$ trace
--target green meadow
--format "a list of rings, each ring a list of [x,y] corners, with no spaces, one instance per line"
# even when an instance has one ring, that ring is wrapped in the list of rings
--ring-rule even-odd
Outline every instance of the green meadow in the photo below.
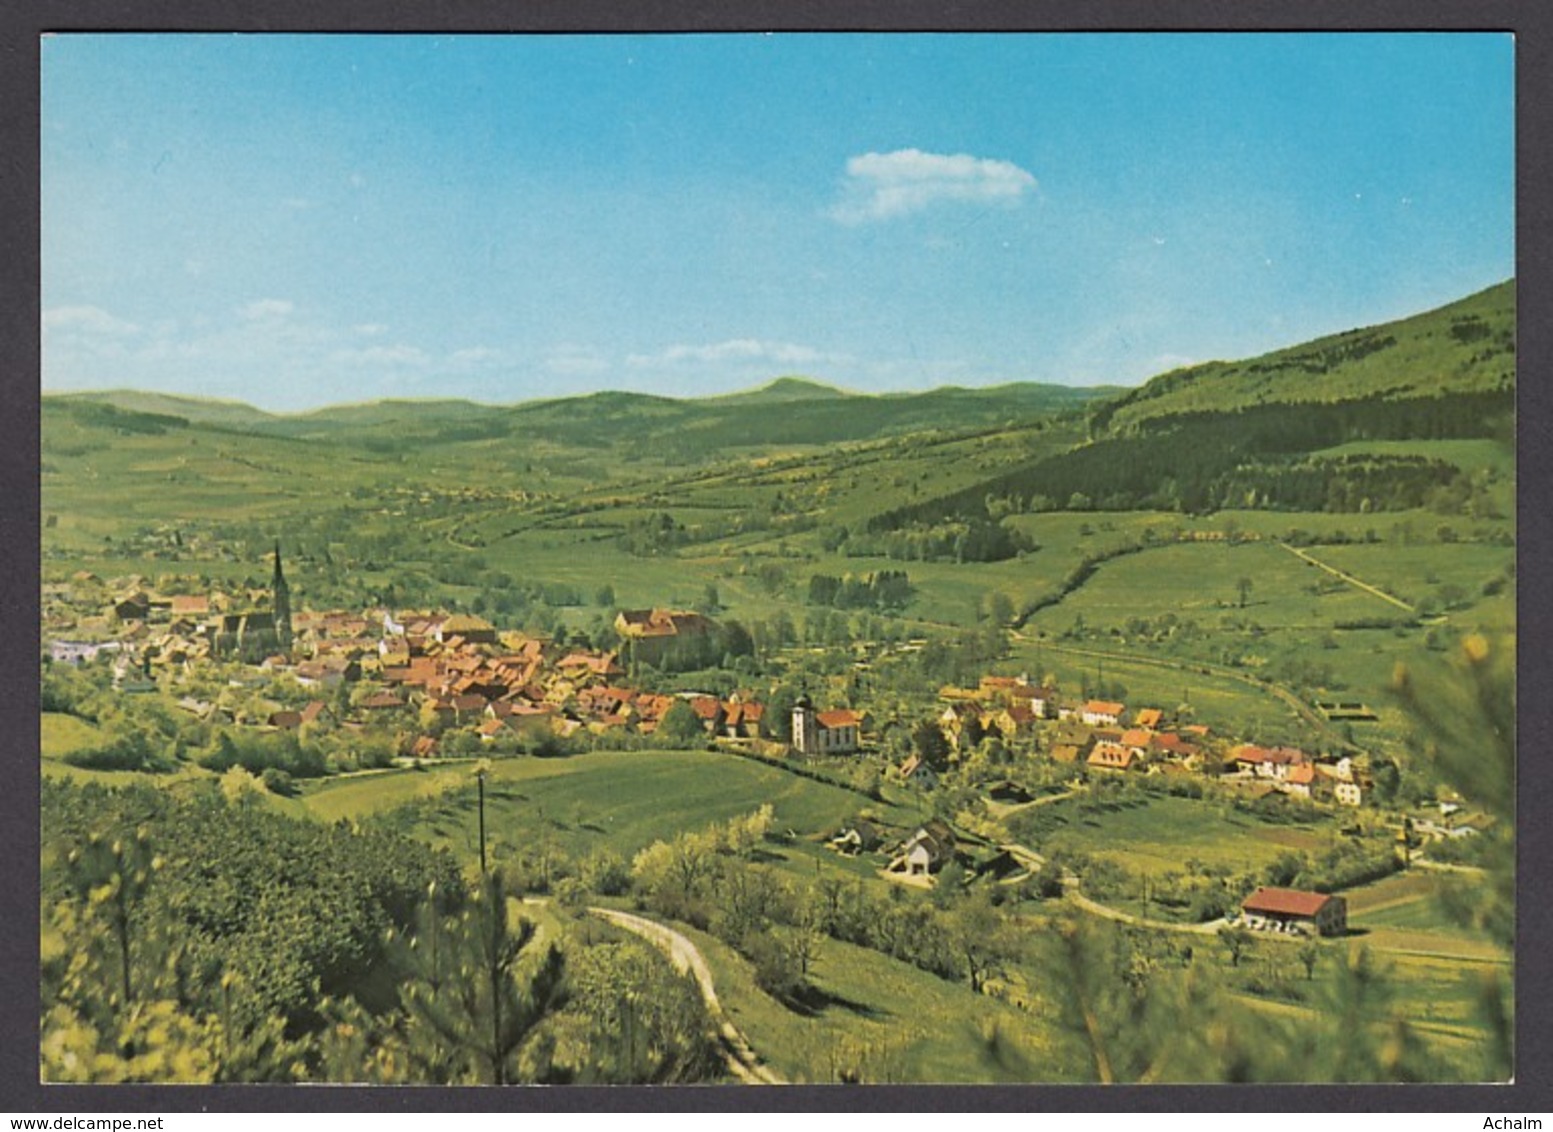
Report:
[[[1197,800],[1162,795],[1115,800],[1099,800],[1082,797],[1042,806],[1041,818],[1046,830],[1030,847],[1042,853],[1083,854],[1107,860],[1138,876],[1155,876],[1172,871],[1186,871],[1189,863],[1238,873],[1258,870],[1288,851],[1317,851],[1330,845],[1335,835],[1335,824],[1295,825],[1267,822],[1235,810],[1227,803],[1204,803]]]
[[[752,812],[766,804],[773,806],[776,828],[808,837],[829,833],[864,809],[874,810],[886,821],[910,822],[912,813],[849,791],[734,755],[702,751],[597,752],[558,759],[523,758],[494,760],[486,780],[486,821],[490,838],[516,846],[542,835],[574,859],[604,847],[628,858],[651,842]],[[304,794],[304,809],[321,820],[359,820],[412,802],[418,805],[406,812],[405,828],[468,859],[477,852],[477,786],[471,764],[453,764],[426,770],[394,771],[323,783]]]

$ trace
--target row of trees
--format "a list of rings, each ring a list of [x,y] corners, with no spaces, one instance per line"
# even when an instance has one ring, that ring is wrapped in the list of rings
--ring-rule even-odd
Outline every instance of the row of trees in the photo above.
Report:
[[[860,575],[846,574],[840,577],[820,574],[811,575],[808,590],[808,604],[847,610],[865,609],[882,610],[900,610],[908,603],[914,591],[906,571],[883,570]]]
[[[1200,513],[1245,505],[1254,488],[1254,505],[1281,509],[1311,509],[1313,476],[1321,479],[1319,510],[1353,509],[1386,510],[1417,505],[1421,473],[1412,461],[1309,462],[1307,455],[1351,441],[1375,439],[1441,439],[1507,436],[1514,403],[1513,389],[1399,400],[1376,397],[1338,403],[1258,405],[1231,412],[1181,413],[1144,421],[1136,435],[1110,436],[947,495],[894,509],[870,519],[869,532],[902,531],[921,525],[988,518],[987,499],[1047,500],[1076,509],[1128,510],[1144,508]],[[1466,476],[1454,465],[1428,463],[1424,478],[1443,500],[1461,498],[1450,486]],[[1286,474],[1289,468],[1302,463],[1310,470],[1303,475]]]

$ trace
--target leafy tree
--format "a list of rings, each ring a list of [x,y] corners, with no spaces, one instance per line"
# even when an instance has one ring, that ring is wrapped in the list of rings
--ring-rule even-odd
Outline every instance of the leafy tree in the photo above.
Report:
[[[1306,970],[1307,981],[1312,980],[1315,968],[1320,957],[1320,948],[1313,939],[1301,944],[1297,952],[1297,957]]]
[[[1220,928],[1217,934],[1229,954],[1232,966],[1238,966],[1241,959],[1253,940],[1251,933],[1242,927],[1227,925]]]
[[[583,947],[567,964],[569,999],[565,1012],[557,1018],[563,1035],[558,1043],[557,1061],[573,1065],[570,1079],[582,1083],[615,1084],[677,1084],[716,1080],[721,1070],[717,1048],[710,1035],[715,1031],[692,975],[675,973],[661,956],[634,941]],[[567,1022],[574,1020],[574,1034],[569,1036]]]
[[[120,836],[111,839],[95,836],[67,856],[68,884],[92,916],[100,921],[116,943],[120,968],[119,998],[120,1009],[127,1009],[134,1000],[131,966],[132,922],[149,889],[154,871],[161,869],[161,861],[153,853],[148,831],[142,827],[131,837]]]
[[[936,721],[930,718],[920,721],[914,728],[912,734],[914,749],[928,765],[940,771],[947,767],[951,750],[951,745]]]
[[[690,749],[705,745],[707,737],[705,727],[686,699],[676,699],[662,717],[654,734],[666,746],[677,749]]]
[[[956,947],[964,963],[972,991],[978,993],[984,990],[988,979],[1000,973],[1006,964],[1018,955],[1017,942],[1006,920],[991,903],[986,894],[978,893],[964,900],[952,914],[951,927]]]

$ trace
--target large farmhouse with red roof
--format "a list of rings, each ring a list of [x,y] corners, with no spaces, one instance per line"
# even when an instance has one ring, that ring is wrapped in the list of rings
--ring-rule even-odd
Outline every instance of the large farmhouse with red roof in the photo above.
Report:
[[[1260,887],[1242,902],[1242,911],[1248,922],[1285,929],[1295,926],[1313,927],[1319,934],[1326,936],[1342,935],[1347,931],[1346,900],[1341,896],[1274,887]]]

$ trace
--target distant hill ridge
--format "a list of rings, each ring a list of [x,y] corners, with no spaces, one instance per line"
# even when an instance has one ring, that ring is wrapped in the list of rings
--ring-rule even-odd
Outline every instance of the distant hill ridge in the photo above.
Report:
[[[1230,412],[1268,404],[1354,401],[1380,397],[1391,401],[1448,394],[1495,392],[1513,388],[1515,377],[1515,285],[1511,279],[1440,308],[1379,325],[1346,331],[1249,359],[1234,362],[1214,361],[1162,374],[1099,408],[1093,416],[1094,432],[1131,431],[1150,419],[1199,412]]]
[[[1357,511],[1398,510],[1470,496],[1477,489],[1458,466],[1420,453],[1376,453],[1333,458],[1320,453],[1353,442],[1482,439],[1509,442],[1513,434],[1516,371],[1514,284],[1510,281],[1433,311],[1369,328],[1348,331],[1241,362],[1213,362],[1165,374],[1089,411],[1089,442],[936,497],[914,501],[871,517],[867,528],[874,534],[953,519],[990,517],[989,499],[1000,499],[1004,509],[1130,510],[1139,508],[1201,513],[1238,506],[1294,510]]]
[[[674,446],[687,454],[750,446],[836,443],[918,431],[999,428],[1066,411],[1086,411],[1094,438],[1150,431],[1173,419],[1293,404],[1415,399],[1460,394],[1499,394],[1513,390],[1515,370],[1515,292],[1513,279],[1432,311],[1373,327],[1351,330],[1241,361],[1205,363],[1157,376],[1138,388],[1076,387],[1025,382],[875,394],[846,391],[801,375],[784,375],[748,391],[689,399],[619,390],[493,406],[460,399],[386,399],[292,413],[270,413],[240,402],[130,390],[44,396],[44,407],[93,404],[215,427],[297,438],[357,440],[381,447],[403,444],[496,441],[538,432],[557,442],[581,445]],[[749,411],[780,404],[780,414]]]
[[[930,430],[1002,427],[1065,411],[1077,411],[1118,390],[1114,387],[1079,388],[1031,383],[1014,383],[979,389],[948,387],[929,391],[881,394],[852,393],[792,375],[737,394],[698,398],[678,398],[626,391],[608,391],[501,406],[462,400],[387,399],[277,415],[237,403],[126,390],[45,396],[45,410],[90,406],[181,419],[210,427],[284,437],[357,441],[382,449],[405,444],[475,442],[538,434],[556,442],[581,446],[675,447],[682,457],[729,448],[834,443]],[[757,411],[767,405],[782,405],[781,413]]]
[[[784,402],[797,400],[840,399],[858,395],[802,376],[791,375],[777,378],[756,388],[708,398],[704,400],[725,403]]]

